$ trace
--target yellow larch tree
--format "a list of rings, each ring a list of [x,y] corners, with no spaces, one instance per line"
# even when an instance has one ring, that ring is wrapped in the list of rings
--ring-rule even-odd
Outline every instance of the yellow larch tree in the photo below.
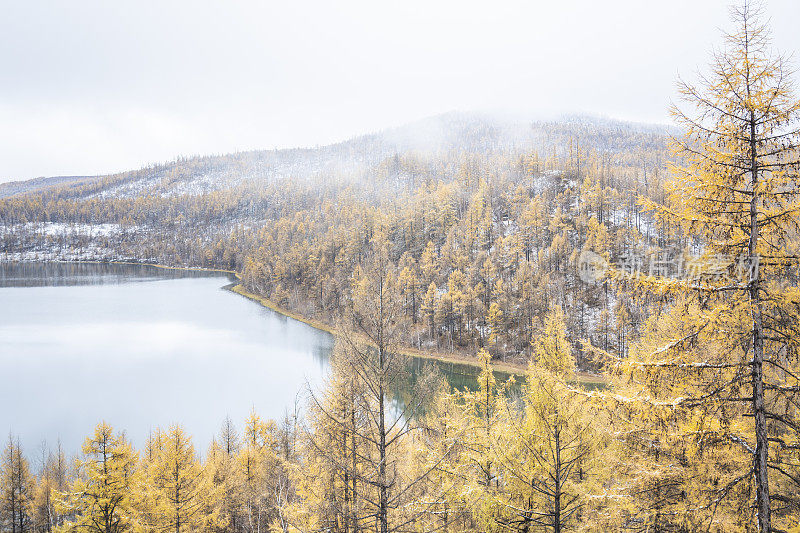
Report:
[[[575,368],[575,362],[571,352],[572,345],[567,339],[565,330],[564,313],[560,306],[552,305],[545,316],[544,332],[532,342],[534,359],[536,366],[548,369],[553,372],[566,377],[571,377]]]
[[[493,444],[498,438],[496,433],[500,431],[501,417],[504,410],[508,388],[513,385],[513,379],[499,385],[491,364],[492,356],[485,350],[479,350],[478,357],[481,363],[481,369],[477,378],[477,389],[473,391],[468,390],[455,393],[448,408],[457,414],[460,451],[458,456],[459,462],[458,475],[465,479],[462,498],[478,523],[493,526],[494,494],[498,491],[499,475],[496,456],[497,450]]]
[[[186,434],[181,426],[173,425],[167,432],[161,433],[159,445],[144,469],[141,489],[145,494],[144,500],[148,506],[140,514],[139,528],[145,531],[180,532],[212,531],[218,520],[218,492],[197,456],[190,436]]]
[[[22,533],[31,529],[31,507],[33,496],[33,481],[27,460],[24,456],[18,439],[14,440],[13,435],[9,435],[7,445],[3,453],[0,463],[0,487],[2,487],[2,494],[0,494],[0,523],[6,531]]]
[[[219,496],[220,510],[219,521],[225,528],[235,531],[241,530],[247,516],[243,503],[242,477],[241,472],[238,468],[237,460],[240,450],[240,441],[238,433],[231,419],[227,416],[217,437],[210,444],[206,455],[205,466],[211,481]]]
[[[303,465],[295,471],[298,490],[303,503],[291,509],[294,516],[292,522],[302,529],[325,529],[344,532],[357,531],[372,523],[372,503],[374,499],[374,487],[366,482],[363,461],[368,445],[363,436],[365,412],[361,387],[357,375],[353,374],[342,342],[336,342],[331,363],[332,371],[322,392],[311,394],[308,412],[309,426],[303,434]]]
[[[726,36],[726,46],[714,55],[709,75],[702,76],[698,84],[680,83],[680,90],[689,110],[674,108],[672,112],[687,134],[675,143],[679,163],[674,168],[666,205],[647,204],[660,220],[664,233],[679,229],[702,248],[703,253],[679,279],[641,279],[639,287],[673,302],[666,307],[654,306],[645,337],[618,366],[623,376],[617,392],[622,416],[631,420],[631,431],[625,433],[632,457],[641,453],[650,475],[639,478],[650,486],[637,494],[645,496],[631,520],[643,522],[647,527],[770,532],[795,524],[800,510],[800,471],[797,409],[800,390],[796,317],[800,303],[797,283],[799,182],[798,129],[800,102],[794,97],[786,59],[771,52],[769,34],[757,4],[748,1],[731,10],[736,29]]]
[[[136,486],[138,455],[122,433],[114,434],[112,426],[102,421],[95,429],[93,435],[85,440],[82,449],[83,456],[76,461],[77,476],[66,492],[60,495],[59,506],[65,513],[74,515],[75,519],[64,524],[58,531],[85,531],[103,533],[118,533],[131,530],[133,526],[134,507],[133,492]]]
[[[500,525],[502,530],[523,532],[540,530],[558,533],[591,523],[593,512],[592,497],[600,491],[603,469],[600,461],[610,462],[612,458],[604,457],[605,437],[600,430],[602,417],[588,399],[569,389],[561,376],[549,369],[532,367],[523,386],[522,406],[507,404],[500,429],[493,444],[498,470],[504,482],[494,496],[495,508],[494,522]]]

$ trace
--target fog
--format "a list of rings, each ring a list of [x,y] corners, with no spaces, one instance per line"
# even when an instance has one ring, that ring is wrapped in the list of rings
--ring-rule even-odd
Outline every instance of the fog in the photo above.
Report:
[[[205,1],[116,2],[77,0],[69,2],[5,2],[0,28],[0,182],[52,175],[93,175],[129,169],[186,155],[223,153],[240,150],[325,144],[452,110],[477,111],[534,116],[581,112],[629,120],[668,123],[667,109],[678,73],[689,76],[705,64],[713,45],[721,43],[720,29],[728,27],[727,1],[607,2],[568,0],[557,2],[335,2],[217,2]],[[800,36],[794,26],[800,18],[800,5],[794,0],[773,0],[767,4],[776,48],[789,52],[800,49]]]

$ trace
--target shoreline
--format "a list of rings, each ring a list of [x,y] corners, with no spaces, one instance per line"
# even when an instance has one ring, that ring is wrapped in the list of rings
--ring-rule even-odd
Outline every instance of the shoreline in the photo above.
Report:
[[[241,275],[233,270],[200,267],[174,266],[145,262],[129,261],[46,261],[51,263],[80,264],[112,264],[138,266],[146,266],[169,270],[195,271],[199,272],[222,273],[235,277],[237,281],[223,288],[275,312],[319,330],[335,336],[335,328],[319,320],[306,317],[281,307],[267,298],[248,291],[241,282]],[[425,351],[409,347],[401,347],[398,351],[404,355],[422,359],[435,360],[440,362],[464,365],[480,369],[480,365],[478,361],[459,354]],[[516,364],[504,362],[492,362],[493,370],[516,376],[523,376],[527,374],[527,365]],[[608,382],[603,375],[593,374],[586,372],[575,372],[575,378],[582,383],[600,384]]]
[[[184,267],[164,265],[156,263],[140,262],[127,260],[129,261],[45,261],[51,263],[78,264],[111,264],[137,266],[146,266],[169,270],[197,271],[198,272],[217,272],[224,273],[235,276],[237,280],[241,280],[239,273],[233,270],[199,267]]]
[[[255,302],[269,309],[294,320],[304,323],[316,329],[335,335],[335,328],[321,321],[303,316],[285,309],[264,297],[247,291],[241,283],[236,283],[226,289]],[[404,355],[422,359],[434,360],[444,363],[451,363],[469,366],[477,369],[481,368],[480,364],[475,360],[456,354],[447,354],[440,352],[431,352],[408,347],[400,347],[398,352]],[[527,365],[514,364],[503,362],[495,362],[491,363],[493,370],[516,376],[523,376],[527,374]],[[583,372],[576,372],[575,377],[580,383],[603,384],[607,382],[604,376]]]
[[[237,283],[228,289],[269,309],[332,335],[336,334],[335,328],[319,320],[311,319],[284,309],[265,297],[247,291],[241,283]],[[436,360],[441,362],[467,365],[477,368],[481,368],[477,362],[462,357],[434,352],[425,352],[414,348],[400,347],[397,351],[401,354],[416,358]],[[515,375],[522,375],[527,371],[520,365],[514,365],[502,363],[492,363],[493,370]]]

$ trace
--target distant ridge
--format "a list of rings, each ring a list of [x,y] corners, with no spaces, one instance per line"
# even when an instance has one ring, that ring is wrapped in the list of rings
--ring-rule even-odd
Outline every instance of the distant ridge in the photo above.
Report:
[[[579,141],[582,149],[616,152],[628,150],[632,141],[646,149],[665,144],[669,136],[677,131],[674,127],[660,124],[641,123],[585,114],[563,114],[555,118],[533,117],[515,117],[482,112],[451,111],[322,146],[253,150],[225,154],[182,156],[170,162],[149,165],[137,170],[94,176],[67,176],[45,177],[0,184],[0,198],[40,193],[50,189],[63,188],[75,189],[75,195],[99,194],[103,196],[138,196],[148,191],[167,196],[227,189],[249,180],[271,180],[289,177],[295,179],[311,179],[315,177],[346,176],[354,177],[372,171],[388,158],[401,154],[415,154],[457,151],[468,153],[491,153],[536,151],[541,154],[566,153],[573,138]],[[85,185],[94,185],[91,191],[86,190]]]
[[[104,176],[56,176],[54,177],[41,177],[32,179],[0,183],[0,198],[6,198],[21,194],[24,194],[58,185],[79,184],[88,183],[102,178]]]

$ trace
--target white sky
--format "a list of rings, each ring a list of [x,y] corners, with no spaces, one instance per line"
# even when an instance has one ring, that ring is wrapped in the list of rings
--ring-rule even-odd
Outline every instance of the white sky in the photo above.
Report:
[[[721,44],[719,29],[729,27],[726,0],[535,0],[482,2],[421,0],[383,1],[258,1],[0,0],[0,181],[55,175],[99,174],[135,168],[185,155],[223,153],[244,149],[322,145],[450,110],[506,111],[536,113],[583,112],[639,121],[668,122],[667,110],[678,72],[687,77],[706,64],[712,46]],[[800,51],[800,0],[772,0],[767,3],[776,48],[785,52]]]

